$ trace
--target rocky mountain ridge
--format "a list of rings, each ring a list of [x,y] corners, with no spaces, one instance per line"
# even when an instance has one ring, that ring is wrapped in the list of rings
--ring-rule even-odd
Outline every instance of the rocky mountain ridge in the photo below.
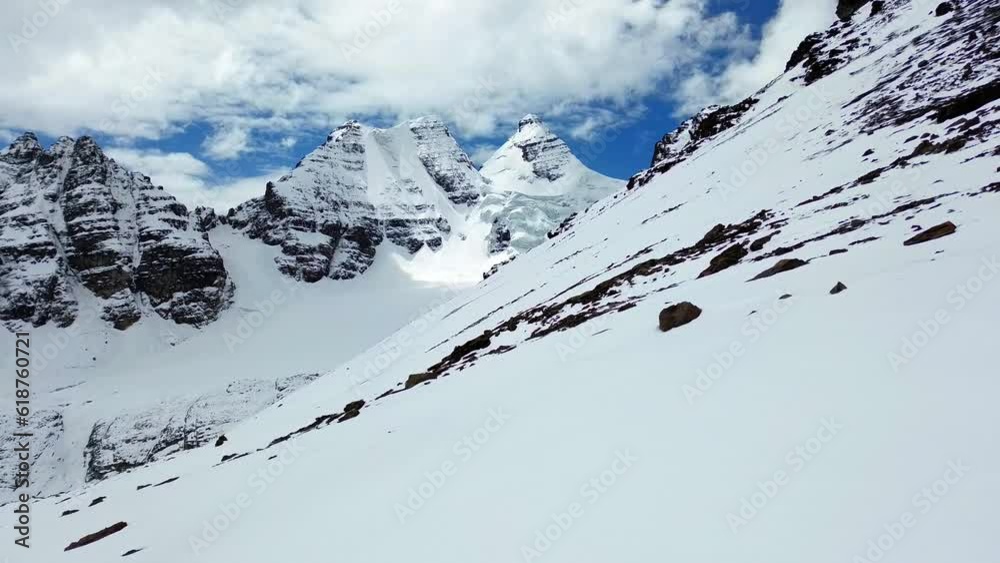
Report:
[[[203,234],[195,229],[188,209],[146,176],[127,170],[106,156],[91,138],[62,138],[48,149],[43,149],[34,134],[26,132],[0,153],[0,319],[9,330],[48,324],[68,327],[79,315],[92,313],[119,329],[126,329],[145,315],[154,314],[182,324],[201,325],[212,321],[225,308],[233,288],[221,258]]]

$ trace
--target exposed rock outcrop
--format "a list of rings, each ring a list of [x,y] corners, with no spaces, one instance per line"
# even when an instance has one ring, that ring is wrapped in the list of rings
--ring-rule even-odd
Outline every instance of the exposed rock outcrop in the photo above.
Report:
[[[331,133],[326,143],[305,157],[291,173],[266,186],[264,197],[250,201],[229,212],[227,220],[234,227],[267,244],[281,247],[281,256],[275,259],[280,272],[310,283],[326,278],[349,279],[364,273],[374,262],[377,249],[386,239],[412,253],[424,248],[439,249],[452,229],[448,218],[457,215],[457,209],[477,202],[485,189],[485,183],[441,121],[424,117],[387,130],[369,128],[352,120]]]
[[[150,311],[179,323],[199,325],[212,322],[227,305],[233,287],[218,253],[195,227],[188,209],[144,175],[129,171],[107,157],[91,138],[60,138],[49,150],[43,150],[34,134],[25,133],[0,155],[0,320],[10,329],[52,323],[65,328],[76,320],[84,291],[97,297],[98,315],[118,329],[126,329]]]

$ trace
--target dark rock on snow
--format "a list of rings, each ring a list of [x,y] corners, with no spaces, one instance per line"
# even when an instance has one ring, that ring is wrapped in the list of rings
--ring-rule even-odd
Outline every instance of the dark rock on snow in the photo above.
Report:
[[[754,277],[751,281],[758,280],[771,277],[775,275],[793,270],[805,266],[808,262],[800,259],[796,259],[782,259],[772,267]]]
[[[702,309],[688,302],[673,305],[662,310],[659,315],[659,327],[662,332],[667,332],[690,323],[700,317],[702,313]]]
[[[839,281],[830,292],[831,295],[836,295],[845,291],[848,289],[846,285]]]
[[[89,545],[121,531],[127,527],[127,523],[123,522],[119,522],[115,524],[94,533],[85,536],[78,540],[73,542],[66,547],[63,551],[68,551]]]
[[[903,246],[909,246],[916,245],[932,241],[953,234],[957,231],[957,227],[951,222],[946,222],[923,231],[915,236],[905,241]]]

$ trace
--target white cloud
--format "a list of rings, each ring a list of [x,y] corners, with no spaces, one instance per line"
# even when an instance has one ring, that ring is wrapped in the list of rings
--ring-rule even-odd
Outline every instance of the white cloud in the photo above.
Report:
[[[228,209],[255,197],[263,195],[266,183],[277,179],[288,171],[281,169],[272,171],[260,176],[217,180],[210,166],[188,153],[166,153],[155,150],[141,150],[126,148],[113,148],[105,151],[107,155],[126,167],[150,176],[154,184],[161,185],[180,201],[192,209],[199,206],[213,207],[218,213],[226,213]]]
[[[480,166],[493,156],[499,147],[500,146],[490,143],[480,143],[469,147],[468,154],[471,160],[478,166]]]
[[[664,81],[683,76],[712,50],[737,48],[746,38],[736,15],[708,16],[709,0],[495,0],[491,2],[387,0],[360,2],[320,0],[259,0],[252,2],[189,0],[93,0],[71,2],[4,60],[5,88],[0,89],[0,128],[40,130],[51,135],[76,134],[87,128],[122,137],[158,138],[193,122],[208,122],[222,128],[207,141],[211,157],[225,159],[246,150],[243,133],[252,138],[258,130],[286,134],[301,128],[329,129],[351,115],[379,116],[391,121],[431,113],[442,115],[463,135],[488,135],[528,111],[547,114],[558,104],[633,99],[661,90]],[[34,0],[6,0],[0,4],[0,38],[21,33],[21,21],[39,8]]]
[[[202,148],[209,157],[216,160],[234,160],[249,149],[250,132],[246,129],[238,126],[227,126],[217,130],[209,137],[204,142]]]
[[[16,138],[16,134],[12,131],[0,129],[0,145],[6,145],[11,142]],[[7,147],[5,146],[0,146],[0,149]]]
[[[296,138],[288,136],[290,137],[284,137],[280,142],[281,147],[285,149],[290,149],[294,147],[298,142]]]
[[[752,57],[735,57],[717,75],[702,71],[694,72],[680,84],[676,97],[682,104],[678,110],[678,114],[690,115],[713,103],[734,103],[752,94],[782,73],[792,53],[801,41],[810,33],[826,28],[834,19],[836,0],[822,0],[806,2],[799,0],[782,0],[776,16],[765,25],[760,43]]]

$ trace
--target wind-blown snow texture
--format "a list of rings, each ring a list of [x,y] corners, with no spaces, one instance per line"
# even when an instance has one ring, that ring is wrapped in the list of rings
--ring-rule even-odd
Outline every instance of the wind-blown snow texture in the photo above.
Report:
[[[71,325],[78,316],[84,292],[97,298],[100,318],[123,330],[151,312],[183,324],[203,324],[214,320],[226,305],[232,287],[220,257],[203,235],[192,228],[188,210],[160,187],[153,186],[148,177],[128,171],[106,157],[92,139],[85,137],[75,140],[63,137],[49,150],[43,150],[34,134],[26,133],[0,154],[0,319],[10,331],[51,323],[64,327]]]
[[[393,337],[398,353],[373,348],[233,429],[219,448],[194,450],[59,498],[33,503],[35,545],[27,560],[105,563],[135,549],[133,561],[329,561],[332,555],[347,561],[812,561],[993,561],[1000,552],[994,517],[1000,486],[994,349],[1000,297],[1000,203],[997,87],[1000,12],[989,0],[968,0],[937,17],[935,3],[889,0],[865,5],[806,47],[813,53],[754,96],[755,103],[682,156],[668,170],[652,167],[627,191],[603,200],[564,226],[559,235],[505,267],[452,305],[437,323],[415,323]],[[690,301],[704,312],[691,323],[664,334],[656,324],[664,305]],[[127,528],[81,549],[62,553],[71,542],[121,521]]]

